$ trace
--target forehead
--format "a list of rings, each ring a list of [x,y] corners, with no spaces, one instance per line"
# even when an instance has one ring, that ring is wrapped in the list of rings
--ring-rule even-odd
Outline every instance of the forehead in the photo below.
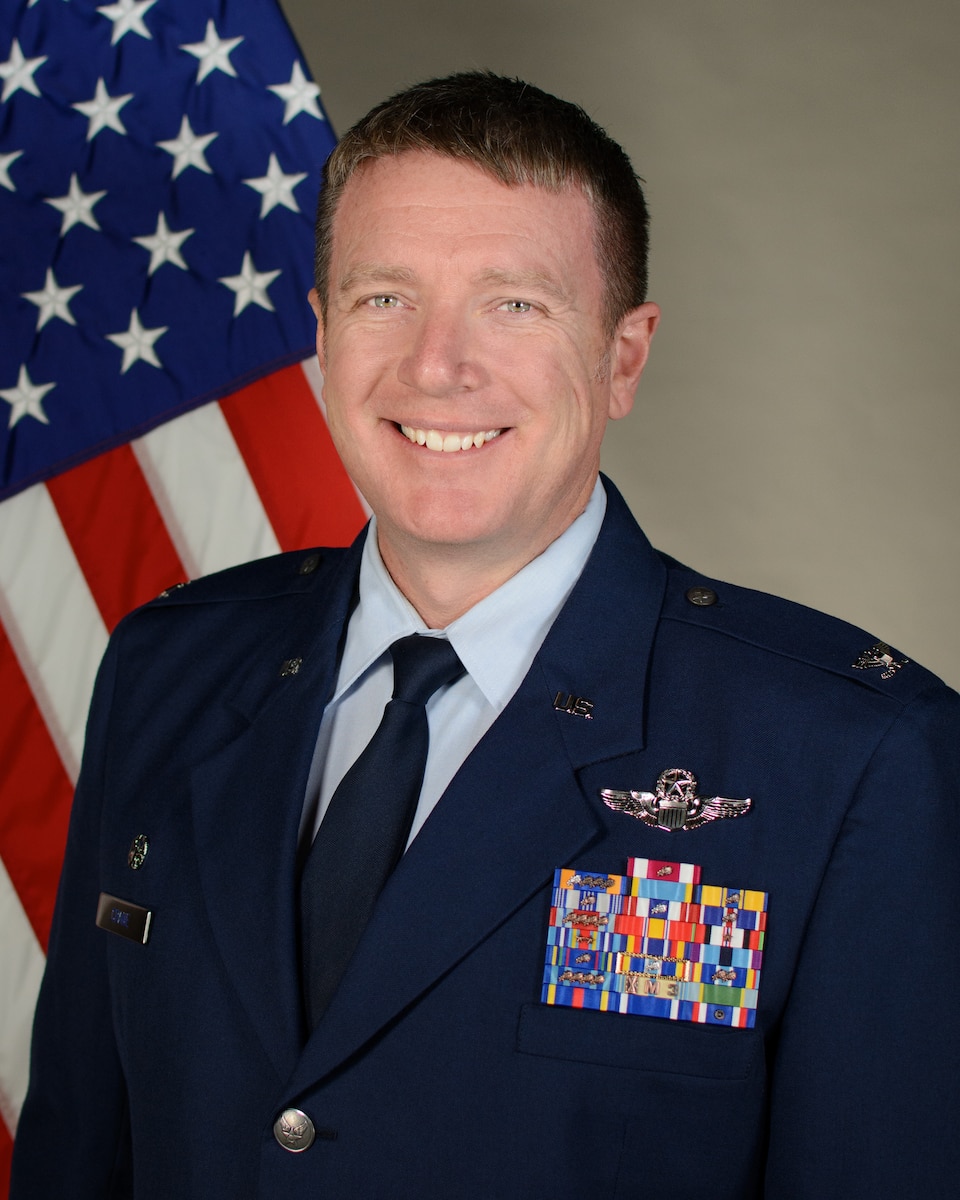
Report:
[[[532,184],[506,185],[473,163],[419,151],[409,151],[399,155],[369,160],[354,173],[345,187],[336,209],[331,232],[334,261],[371,252],[377,243],[391,242],[399,252],[429,245],[439,253],[476,246],[492,252],[557,258],[557,269],[568,270],[573,267],[591,274],[598,271],[594,249],[595,220],[592,204],[576,184],[556,191]]]

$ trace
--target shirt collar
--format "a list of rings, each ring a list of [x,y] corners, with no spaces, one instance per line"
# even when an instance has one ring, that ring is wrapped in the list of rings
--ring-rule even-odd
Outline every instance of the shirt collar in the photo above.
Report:
[[[359,602],[351,617],[333,702],[337,701],[385,652],[396,639],[415,633],[431,636],[446,636],[457,652],[468,674],[491,706],[501,712],[528,671],[539,648],[582,571],[598,535],[606,509],[606,495],[598,478],[584,512],[534,560],[443,630],[429,630],[387,572],[378,549],[375,517],[371,520],[362,554],[359,581]]]

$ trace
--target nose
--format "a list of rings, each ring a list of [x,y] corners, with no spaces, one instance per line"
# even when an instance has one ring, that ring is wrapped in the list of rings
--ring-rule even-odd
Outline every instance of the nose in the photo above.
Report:
[[[469,318],[451,308],[422,311],[410,331],[410,341],[398,367],[398,380],[422,394],[441,397],[471,390],[480,385],[481,369],[476,357],[475,344],[469,328]]]

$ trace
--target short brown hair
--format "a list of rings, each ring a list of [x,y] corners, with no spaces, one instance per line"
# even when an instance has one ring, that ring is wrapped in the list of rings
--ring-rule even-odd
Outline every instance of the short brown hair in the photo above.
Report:
[[[316,222],[315,282],[322,307],[326,306],[333,219],[344,188],[355,172],[367,161],[411,151],[424,151],[473,163],[506,185],[532,184],[554,191],[577,186],[593,204],[596,221],[595,252],[606,282],[604,321],[611,333],[624,315],[645,300],[647,283],[648,213],[641,184],[624,150],[579,107],[521,81],[486,72],[468,72],[428,81],[408,88],[375,107],[343,136],[325,164]]]

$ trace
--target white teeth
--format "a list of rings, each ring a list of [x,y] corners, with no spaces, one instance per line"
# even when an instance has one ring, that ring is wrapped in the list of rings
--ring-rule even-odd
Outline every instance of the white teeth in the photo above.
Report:
[[[432,451],[447,452],[463,451],[473,448],[479,448],[500,435],[501,429],[496,429],[468,434],[443,433],[432,429],[427,430],[400,425],[400,430],[407,439]]]

